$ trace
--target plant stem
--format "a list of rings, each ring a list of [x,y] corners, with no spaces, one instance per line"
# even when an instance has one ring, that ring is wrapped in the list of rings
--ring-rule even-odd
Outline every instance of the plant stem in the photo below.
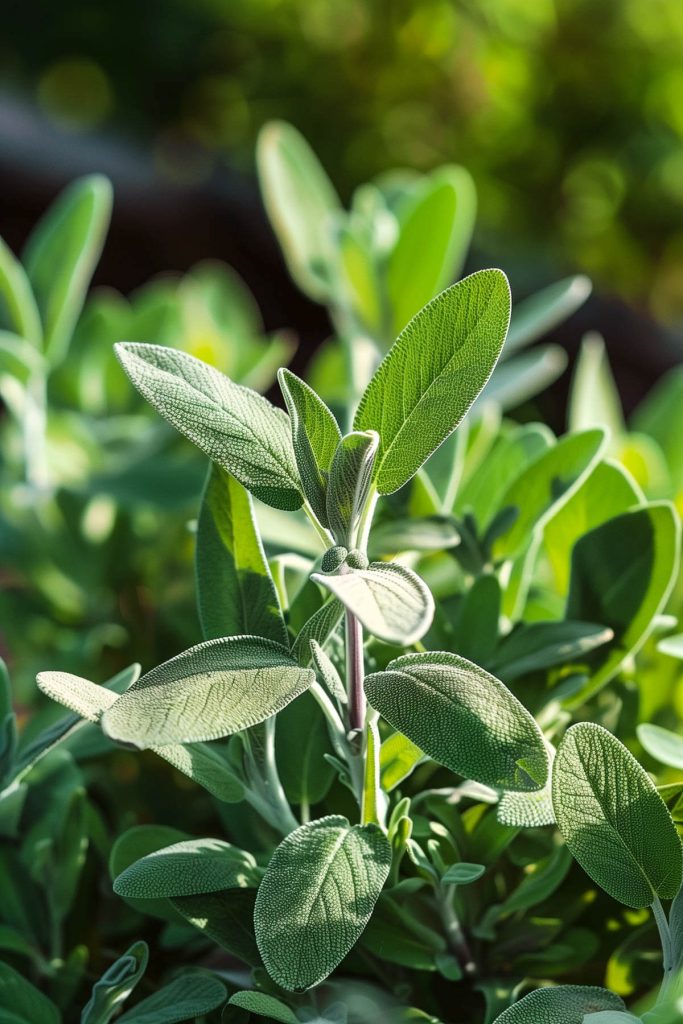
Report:
[[[471,976],[476,973],[476,965],[474,961],[454,906],[455,886],[447,885],[437,889],[437,900],[442,921],[450,944],[466,976]]]
[[[366,703],[363,684],[364,676],[363,630],[360,623],[353,613],[346,610],[346,669],[350,727],[354,732],[363,730],[365,721]]]
[[[329,532],[321,526],[308,501],[304,501],[303,509],[322,543],[324,549],[326,550],[334,544],[334,540]]]

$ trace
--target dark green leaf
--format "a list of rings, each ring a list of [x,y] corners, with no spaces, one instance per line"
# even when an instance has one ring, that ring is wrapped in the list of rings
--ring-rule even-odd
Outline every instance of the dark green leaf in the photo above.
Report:
[[[496,1019],[495,1024],[583,1024],[584,1015],[604,1010],[621,1010],[625,1008],[622,1000],[616,995],[604,989],[599,988],[570,985],[539,989],[529,994],[504,1012]]]
[[[224,985],[216,978],[209,974],[185,972],[128,1011],[119,1018],[120,1024],[179,1024],[184,1021],[193,1021],[223,1004],[228,996]]]
[[[261,960],[254,935],[253,918],[256,893],[254,889],[234,888],[218,892],[187,896],[172,897],[170,902],[174,909],[196,928],[220,946],[252,967],[261,966]]]

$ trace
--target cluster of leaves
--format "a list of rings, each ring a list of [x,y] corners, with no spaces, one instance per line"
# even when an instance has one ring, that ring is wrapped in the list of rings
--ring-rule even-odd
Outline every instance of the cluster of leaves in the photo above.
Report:
[[[136,667],[103,686],[65,671],[41,671],[37,686],[71,712],[42,735],[17,742],[15,717],[5,701],[0,805],[11,880],[23,879],[51,920],[48,942],[20,896],[1,915],[8,1004],[17,1020],[54,1019],[82,995],[88,951],[69,949],[69,917],[79,912],[91,845],[107,857],[122,932],[150,917],[162,930],[156,956],[172,955],[173,978],[121,1018],[162,1023],[207,1017],[222,1007],[222,1021],[442,1021],[454,1024],[674,1024],[683,1001],[682,781],[653,781],[631,752],[638,742],[665,766],[681,769],[681,739],[665,726],[676,674],[661,668],[682,653],[675,615],[680,525],[673,498],[683,490],[675,432],[681,376],[672,377],[639,413],[638,432],[626,432],[599,341],[588,339],[575,375],[568,433],[558,438],[541,423],[517,424],[501,416],[505,399],[543,385],[536,365],[514,352],[567,313],[587,290],[582,280],[562,283],[512,312],[508,282],[500,270],[482,270],[433,295],[457,270],[470,230],[465,172],[391,182],[345,214],[304,140],[283,124],[265,129],[259,156],[265,198],[294,276],[331,309],[337,335],[316,362],[313,387],[285,368],[277,374],[287,413],[206,362],[169,346],[125,341],[115,351],[136,391],[211,461],[196,525],[196,592],[203,640],[140,675]],[[107,764],[119,750],[150,773],[160,757],[210,796],[213,812],[185,831],[174,814],[124,829],[107,850],[108,824],[83,789],[87,760]],[[147,952],[137,943],[96,982],[81,1021],[106,1024],[141,972]],[[424,273],[404,274],[395,292],[391,272],[406,237],[423,256]],[[52,804],[50,773],[70,772]],[[29,964],[32,981],[18,981],[14,960]]]

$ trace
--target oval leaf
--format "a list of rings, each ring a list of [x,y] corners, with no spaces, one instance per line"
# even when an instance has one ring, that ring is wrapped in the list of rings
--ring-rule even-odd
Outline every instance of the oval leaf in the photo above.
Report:
[[[256,862],[250,854],[220,840],[214,839],[198,839],[179,842],[151,853],[136,861],[118,875],[113,884],[114,891],[119,895],[132,898],[151,899],[207,893],[232,888],[254,887],[256,878],[255,872]]]
[[[659,762],[670,767],[683,770],[683,737],[665,728],[651,724],[640,724],[637,729],[638,738],[646,751]]]
[[[191,648],[146,674],[104,713],[101,723],[105,733],[115,740],[141,748],[171,744],[216,739],[252,726],[272,716],[307,689],[314,680],[314,672],[298,666],[287,650],[274,642],[257,637],[231,637],[209,641]]]
[[[118,1018],[119,1024],[179,1024],[184,1021],[193,1021],[222,1005],[227,997],[227,991],[219,979],[207,973],[190,973],[186,972],[139,1003],[135,1007]]]
[[[134,386],[159,413],[211,459],[230,473],[257,497],[276,508],[294,510],[302,505],[298,475],[287,415],[251,389],[237,384],[211,366],[185,353],[163,346],[125,342],[115,345],[117,357]]]
[[[434,451],[459,424],[491,375],[502,348],[510,317],[510,293],[506,276],[500,270],[485,270],[472,275],[438,295],[408,323],[377,370],[362,398],[353,423],[357,430],[376,430],[380,437],[376,484],[380,494],[389,494],[407,482]]]
[[[381,830],[373,825],[351,827],[344,817],[330,816],[302,826],[289,835],[275,851],[258,892],[254,917],[257,942],[268,973],[280,986],[290,991],[304,990],[324,980],[354,946],[368,922],[388,874],[391,862],[391,846]]]
[[[445,651],[405,655],[390,662],[385,671],[370,675],[364,681],[369,702],[395,728],[399,730],[429,756],[458,774],[492,787],[516,791],[533,791],[543,788],[548,774],[548,756],[541,732],[533,718],[518,700],[500,681],[472,663]]]
[[[350,569],[345,566],[346,571],[329,575],[318,573],[312,574],[311,578],[327,589],[350,611],[354,614],[365,628],[380,640],[408,646],[418,641],[426,632],[431,624],[434,612],[434,602],[429,588],[411,569],[395,563],[373,562],[365,569]]]
[[[372,479],[372,474],[379,443],[378,435],[373,431],[348,433],[339,443],[332,462],[327,495],[327,520],[337,543],[352,546],[355,530],[367,499]]]
[[[625,1010],[623,1001],[616,995],[602,988],[567,985],[554,988],[543,988],[530,993],[499,1016],[493,1024],[582,1024],[584,1015],[605,1010]]]
[[[650,905],[656,896],[672,899],[678,891],[683,874],[683,857],[680,839],[667,808],[647,774],[622,743],[600,726],[593,723],[579,723],[568,730],[559,746],[553,767],[552,796],[557,824],[575,858],[591,878],[614,898],[630,907],[641,908]]]

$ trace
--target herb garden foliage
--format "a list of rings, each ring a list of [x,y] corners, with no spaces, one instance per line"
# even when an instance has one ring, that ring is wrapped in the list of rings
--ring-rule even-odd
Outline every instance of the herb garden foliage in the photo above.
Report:
[[[349,215],[303,140],[284,124],[265,133],[258,157],[267,205],[293,276],[312,295],[328,304],[338,330],[316,359],[309,384],[281,368],[278,376],[286,412],[210,363],[168,345],[123,341],[115,347],[122,369],[154,409],[210,459],[195,531],[198,620],[204,638],[141,673],[136,665],[100,685],[66,671],[40,671],[38,688],[70,712],[19,737],[7,676],[0,678],[0,1004],[11,1022],[449,1021],[451,1024],[672,1024],[682,1018],[683,864],[679,824],[683,743],[661,720],[671,695],[671,666],[683,655],[674,617],[664,612],[679,570],[679,517],[663,497],[683,488],[681,464],[660,410],[679,417],[677,377],[639,414],[639,433],[628,434],[605,365],[593,340],[582,353],[570,410],[573,430],[558,439],[544,426],[501,420],[501,407],[532,394],[547,381],[547,366],[518,353],[586,297],[583,281],[564,282],[513,310],[504,273],[484,269],[438,292],[456,274],[471,231],[472,190],[465,171],[367,185]],[[97,180],[74,186],[30,245],[24,264],[2,250],[4,389],[33,425],[43,409],[48,362],[62,359],[102,237],[106,186]],[[111,764],[165,779],[148,797],[145,825],[108,796]],[[176,768],[193,788],[162,800],[169,775],[159,776],[158,758]],[[623,741],[674,772],[652,780]],[[84,899],[107,943],[83,921]],[[144,975],[151,958],[162,981],[150,988]],[[48,487],[40,499],[47,515],[56,493]],[[452,217],[433,224],[435,203]]]

